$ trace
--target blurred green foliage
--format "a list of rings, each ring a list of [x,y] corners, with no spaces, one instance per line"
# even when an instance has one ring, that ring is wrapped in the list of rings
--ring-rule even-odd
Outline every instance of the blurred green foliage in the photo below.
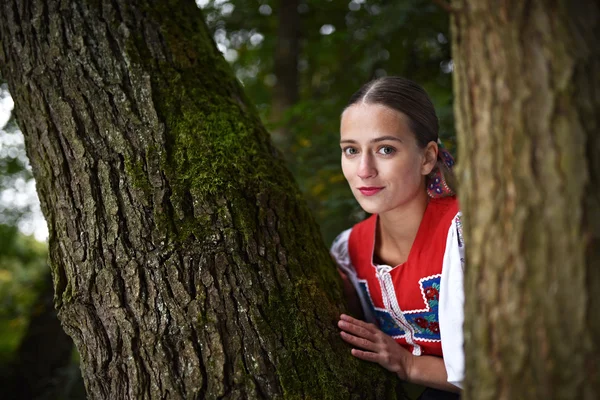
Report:
[[[388,1],[384,0],[301,0],[297,8],[301,19],[299,60],[298,65],[299,101],[288,110],[283,120],[275,121],[269,120],[272,103],[272,88],[276,80],[273,70],[273,57],[277,40],[277,9],[287,1],[266,0],[229,2],[221,0],[199,0],[218,47],[222,50],[269,129],[286,126],[291,134],[291,147],[283,150],[291,169],[319,223],[326,243],[331,243],[335,236],[365,216],[352,196],[340,169],[339,117],[349,98],[361,85],[374,78],[385,75],[400,75],[414,80],[422,85],[432,98],[440,119],[441,137],[451,151],[455,146],[455,140],[452,101],[451,63],[449,37],[449,21],[447,13],[429,0]]]
[[[5,125],[0,127],[0,326],[0,363],[5,364],[11,359],[27,326],[32,306],[43,286],[43,278],[48,269],[46,264],[47,252],[47,244],[37,241],[34,237],[25,235],[19,231],[19,225],[30,218],[32,210],[31,206],[35,201],[21,199],[24,195],[24,187],[29,183],[33,183],[33,178],[25,151],[23,138],[11,113]],[[0,100],[5,102],[9,95],[5,83],[0,88]]]
[[[4,363],[9,360],[27,326],[28,318],[31,311],[31,307],[43,285],[43,278],[47,270],[46,260],[47,248],[46,244],[39,242],[32,237],[20,234],[16,226],[0,224],[0,282],[0,362]]]
[[[17,125],[10,106],[12,102],[6,83],[1,83],[0,88],[0,119],[8,117],[0,127],[0,224],[11,225],[17,225],[22,220],[27,218],[32,212],[32,201],[15,201],[15,197],[22,193],[26,184],[33,181],[33,177],[25,150],[23,135]]]

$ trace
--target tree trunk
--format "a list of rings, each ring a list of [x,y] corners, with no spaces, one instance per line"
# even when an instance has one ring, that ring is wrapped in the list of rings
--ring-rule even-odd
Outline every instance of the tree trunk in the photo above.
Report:
[[[505,2],[456,0],[452,5],[454,80],[460,167],[460,195],[468,254],[465,282],[465,322],[466,378],[464,397],[468,399],[600,399],[600,297],[600,137],[597,132],[600,127],[600,11],[597,1],[519,1]]]
[[[49,246],[59,318],[80,352],[83,378],[90,399],[295,398],[395,398],[397,379],[379,368],[353,359],[334,326],[341,308],[341,292],[338,278],[315,223],[263,127],[207,32],[200,11],[192,1],[146,1],[104,0],[71,1],[9,0],[0,5],[1,68],[14,94],[16,115],[24,134],[42,206],[49,228]]]
[[[278,33],[274,61],[274,71],[277,79],[273,91],[271,111],[271,120],[278,126],[273,132],[273,142],[282,149],[287,149],[292,142],[289,127],[292,123],[284,121],[286,111],[298,101],[299,91],[299,83],[298,62],[300,49],[300,15],[298,11],[299,0],[280,0],[278,14]]]

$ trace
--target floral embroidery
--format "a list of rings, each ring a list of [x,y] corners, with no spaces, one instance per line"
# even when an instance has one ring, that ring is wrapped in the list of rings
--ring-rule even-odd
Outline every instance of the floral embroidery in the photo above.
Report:
[[[423,300],[424,309],[408,310],[402,310],[404,316],[409,324],[413,327],[416,340],[435,341],[440,341],[440,332],[438,318],[439,295],[441,274],[422,278],[419,282],[420,290]],[[374,307],[369,291],[367,281],[359,280],[359,284],[360,288],[369,300],[369,305],[377,321],[377,325],[383,332],[396,339],[405,336],[406,332],[395,320],[388,310]]]
[[[435,333],[439,333],[439,323],[437,322],[430,322],[428,325],[428,329]]]
[[[428,327],[429,323],[425,318],[421,317],[417,317],[414,321],[420,327],[425,329]]]
[[[441,157],[448,168],[452,168],[454,166],[455,162],[453,158],[449,152],[444,148],[443,147],[440,151],[440,153]]]
[[[442,172],[439,168],[435,168],[433,172],[428,176],[427,181],[427,192],[429,197],[434,198],[440,198],[454,195],[454,193],[447,184],[444,177]]]
[[[404,312],[407,319],[415,329],[415,339],[438,341],[440,340],[438,316],[439,295],[441,274],[422,278],[419,282],[421,292],[425,307],[420,310],[408,310]]]
[[[437,288],[434,286],[425,289],[425,296],[428,301],[433,300],[438,300],[439,296],[439,292]]]
[[[430,198],[440,198],[454,195],[455,194],[450,188],[447,183],[443,173],[439,167],[435,167],[428,177],[427,180],[427,192]],[[438,138],[438,156],[450,170],[454,165],[454,160],[450,153],[445,149],[441,141]]]

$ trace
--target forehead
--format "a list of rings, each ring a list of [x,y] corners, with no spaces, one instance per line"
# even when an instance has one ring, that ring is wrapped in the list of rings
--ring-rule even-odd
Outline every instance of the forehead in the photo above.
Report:
[[[349,107],[342,113],[340,131],[342,140],[346,139],[359,141],[368,140],[382,136],[395,136],[401,139],[406,139],[413,136],[409,126],[408,117],[404,114],[398,111],[383,105],[375,104],[363,104],[359,103]]]

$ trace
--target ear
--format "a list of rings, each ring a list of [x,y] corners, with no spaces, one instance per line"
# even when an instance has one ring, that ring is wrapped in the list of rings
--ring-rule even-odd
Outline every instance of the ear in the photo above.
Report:
[[[424,155],[423,162],[421,167],[421,171],[422,175],[428,175],[434,168],[437,162],[438,152],[438,146],[436,142],[430,141],[424,150]]]

